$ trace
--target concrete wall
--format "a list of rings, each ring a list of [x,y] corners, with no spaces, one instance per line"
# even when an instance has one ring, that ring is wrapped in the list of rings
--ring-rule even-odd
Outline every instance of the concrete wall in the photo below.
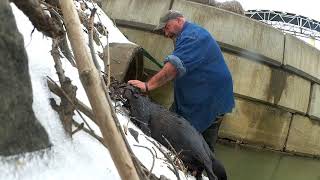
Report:
[[[291,113],[272,107],[257,103],[248,101],[243,99],[236,99],[236,107],[235,111],[231,114],[226,116],[223,120],[220,128],[219,135],[222,138],[226,138],[247,143],[263,146],[267,146],[277,150],[281,150],[284,147],[286,138],[288,133],[291,117]]]
[[[311,95],[309,108],[308,113],[309,114],[311,118],[315,119],[320,120],[320,85],[316,84],[313,84],[312,87],[312,91]]]
[[[229,53],[224,52],[225,59],[232,74],[234,83],[234,90],[237,94],[258,100],[271,103],[277,105],[281,106],[289,110],[304,113],[306,113],[308,108],[310,89],[311,83],[308,81],[298,76],[278,68],[273,68],[264,64],[254,61]]]
[[[317,82],[320,83],[320,51],[317,49],[295,37],[291,35],[286,35],[285,38],[285,43],[284,60],[283,65],[284,63],[285,67],[300,74]]]
[[[303,116],[297,115],[295,115],[293,119],[288,138],[286,149],[288,151],[299,153],[315,155],[319,156],[320,154],[320,122],[318,121],[311,120],[308,118]]]
[[[168,10],[170,6],[171,0],[160,0],[162,1],[156,0],[105,0],[107,1],[102,1],[102,7],[109,17],[111,17],[115,19],[125,20],[125,21],[138,23],[152,25],[157,25],[162,14],[163,14]]]
[[[109,16],[115,19],[121,27],[121,31],[132,41],[147,49],[149,53],[161,62],[173,49],[172,41],[152,32],[160,16],[170,8],[182,11],[187,18],[206,28],[218,41],[224,52],[225,58],[233,77],[235,94],[237,94],[236,107],[233,113],[226,117],[221,127],[220,136],[226,138],[246,143],[269,147],[278,150],[293,151],[306,154],[320,154],[318,145],[320,141],[317,134],[320,127],[319,123],[308,118],[320,119],[320,76],[319,51],[296,38],[285,34],[271,27],[246,17],[208,6],[183,0],[162,1],[152,0],[113,0],[104,2],[103,6]],[[168,107],[172,101],[172,86],[169,85],[154,93],[160,102]],[[154,70],[160,69],[145,59],[145,67]],[[292,113],[296,113],[292,121]],[[304,144],[307,140],[310,144]]]

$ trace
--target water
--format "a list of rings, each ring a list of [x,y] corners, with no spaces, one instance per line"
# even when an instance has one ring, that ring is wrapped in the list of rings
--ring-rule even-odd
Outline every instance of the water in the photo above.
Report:
[[[217,146],[216,155],[219,160],[221,160],[225,167],[229,178],[229,180],[320,180],[320,160],[309,158],[299,157],[295,156],[291,156],[273,152],[249,149],[240,147],[233,147],[219,144]]]

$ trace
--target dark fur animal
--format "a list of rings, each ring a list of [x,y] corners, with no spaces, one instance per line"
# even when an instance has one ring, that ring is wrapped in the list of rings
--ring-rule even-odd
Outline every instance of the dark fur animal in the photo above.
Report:
[[[136,118],[138,121],[133,119],[134,123],[140,127],[142,131],[156,140],[168,148],[171,148],[165,139],[167,139],[174,148],[176,152],[181,152],[181,159],[191,172],[197,171],[196,178],[198,179],[202,179],[202,173],[205,169],[210,180],[227,180],[226,172],[222,164],[217,160],[200,133],[190,125],[188,121],[183,118],[152,102],[146,97],[140,95],[136,89],[131,86],[124,87],[123,97],[127,99],[126,104],[129,108],[132,116]]]

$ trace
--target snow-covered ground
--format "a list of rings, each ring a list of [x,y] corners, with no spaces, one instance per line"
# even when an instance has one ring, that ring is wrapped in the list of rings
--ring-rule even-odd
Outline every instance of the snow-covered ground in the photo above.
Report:
[[[33,94],[33,109],[37,118],[47,131],[51,142],[53,144],[52,148],[41,152],[27,153],[23,155],[8,157],[0,157],[0,179],[10,180],[13,179],[37,179],[41,180],[50,179],[75,179],[79,180],[84,179],[120,179],[120,178],[109,153],[107,149],[98,141],[82,131],[75,134],[71,140],[65,135],[57,113],[51,107],[48,99],[52,97],[58,99],[55,95],[50,92],[46,84],[46,76],[50,77],[58,82],[54,66],[53,60],[50,54],[51,46],[51,39],[44,36],[36,30],[31,34],[34,27],[23,13],[12,4],[19,31],[23,34],[24,38],[25,47],[28,53],[30,74],[32,82]],[[156,150],[155,164],[152,172],[158,176],[163,175],[170,179],[176,179],[174,173],[168,168],[169,164],[164,161],[165,159],[161,152],[148,141],[141,131],[134,126],[129,120],[124,112],[117,114],[121,124],[134,129],[139,132],[138,143],[128,131],[126,137],[138,159],[150,170],[154,157],[148,149],[136,146],[138,145],[147,147],[155,153],[152,149]],[[79,79],[77,69],[71,66],[67,60],[63,57],[63,67],[68,77],[72,79],[72,83],[78,87],[77,94],[77,98],[89,106],[89,102]],[[98,13],[103,24],[107,27],[110,37],[110,42],[130,43],[113,24],[111,20],[98,8]],[[87,118],[92,129],[99,135],[101,135],[98,127]],[[194,179],[194,177],[187,177],[180,171],[180,179]],[[76,112],[74,119],[79,122],[83,121]],[[101,36],[101,40],[106,46],[106,38]],[[102,47],[96,46],[96,51],[102,52]],[[95,18],[96,22],[100,18]]]

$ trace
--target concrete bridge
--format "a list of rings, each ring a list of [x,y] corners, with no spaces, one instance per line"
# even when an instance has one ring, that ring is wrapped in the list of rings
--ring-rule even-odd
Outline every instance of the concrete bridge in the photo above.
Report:
[[[216,38],[222,49],[227,63],[233,76],[236,99],[236,107],[233,113],[224,118],[219,134],[220,137],[229,139],[246,144],[268,148],[279,151],[283,151],[303,155],[320,156],[320,55],[320,51],[293,36],[285,34],[278,30],[259,22],[240,15],[198,3],[182,0],[108,0],[103,2],[103,9],[109,16],[114,19],[121,31],[132,41],[142,46],[157,59],[161,60],[174,49],[172,41],[152,32],[160,17],[169,9],[174,9],[183,12],[187,19],[203,26]],[[153,64],[145,60],[145,68],[157,70],[159,69]],[[172,103],[172,98],[161,102],[166,105]],[[166,97],[173,97],[171,93],[165,92]]]

